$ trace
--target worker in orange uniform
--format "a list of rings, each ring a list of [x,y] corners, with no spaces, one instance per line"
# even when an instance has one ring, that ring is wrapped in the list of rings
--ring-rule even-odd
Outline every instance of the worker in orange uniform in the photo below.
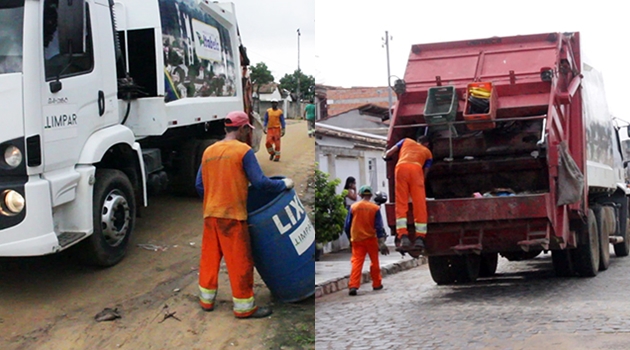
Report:
[[[280,160],[281,152],[281,139],[285,134],[285,121],[283,111],[278,108],[278,101],[274,99],[271,101],[272,107],[267,110],[264,117],[264,131],[267,135],[266,140],[266,147],[270,156],[269,160],[278,161]]]
[[[233,296],[233,313],[238,318],[261,318],[271,314],[272,310],[267,307],[256,307],[253,288],[254,278],[254,267],[247,222],[248,213],[246,207],[249,182],[255,188],[271,192],[280,192],[293,187],[293,181],[289,179],[273,180],[266,177],[263,173],[250,146],[245,143],[253,127],[249,122],[248,115],[240,111],[228,113],[225,120],[226,135],[224,139],[208,147],[204,152],[196,183],[197,192],[203,197],[204,227],[199,273],[200,305],[203,310],[210,311],[214,309],[217,293],[219,272],[221,259],[225,258]]]
[[[421,250],[425,248],[424,241],[426,237],[428,218],[426,206],[425,181],[432,163],[432,152],[427,148],[428,140],[424,139],[420,143],[408,138],[401,140],[384,154],[384,159],[389,160],[395,153],[400,152],[395,169],[395,204],[396,232],[400,242],[400,250],[405,251],[413,249]],[[409,196],[412,201],[416,238],[412,249],[412,244],[409,238],[407,226],[407,214],[409,207]]]
[[[362,270],[366,254],[369,255],[371,263],[370,268],[373,290],[379,290],[383,288],[378,253],[380,252],[385,255],[389,254],[389,250],[385,244],[385,234],[382,217],[380,213],[380,208],[377,204],[370,202],[372,195],[372,190],[370,186],[365,185],[359,189],[359,193],[361,200],[351,205],[345,222],[344,231],[351,236],[352,246],[351,271],[349,285],[349,296],[356,296],[361,283]]]

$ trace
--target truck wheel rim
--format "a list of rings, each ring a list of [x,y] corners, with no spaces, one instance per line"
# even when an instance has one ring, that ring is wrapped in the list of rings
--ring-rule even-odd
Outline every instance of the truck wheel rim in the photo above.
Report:
[[[124,239],[127,233],[131,216],[131,211],[128,202],[122,193],[118,190],[113,190],[105,198],[102,209],[101,223],[103,236],[108,245],[113,246],[118,246]]]

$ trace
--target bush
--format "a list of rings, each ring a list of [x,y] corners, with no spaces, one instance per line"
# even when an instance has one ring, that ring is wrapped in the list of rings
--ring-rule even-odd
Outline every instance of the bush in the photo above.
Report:
[[[337,239],[343,231],[345,220],[348,212],[344,206],[345,190],[340,194],[336,194],[336,186],[340,184],[340,179],[329,180],[329,174],[323,172],[316,168],[315,171],[315,216],[316,242],[323,244]]]

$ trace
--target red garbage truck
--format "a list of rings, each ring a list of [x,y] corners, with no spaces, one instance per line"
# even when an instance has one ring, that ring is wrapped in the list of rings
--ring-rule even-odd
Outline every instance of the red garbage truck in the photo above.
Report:
[[[609,113],[601,74],[582,59],[579,33],[570,33],[552,33],[412,45],[404,79],[395,82],[395,90],[398,96],[388,135],[388,149],[404,138],[427,139],[434,159],[424,186],[427,198],[428,228],[423,254],[427,257],[432,278],[437,284],[466,283],[495,273],[499,254],[512,261],[532,258],[550,250],[556,275],[592,277],[609,266],[611,243],[617,256],[627,256],[630,251],[628,235],[628,189],[624,175],[627,162],[622,145],[622,138],[627,139],[628,127]],[[395,232],[395,156],[387,166],[391,203],[386,204],[388,226]],[[411,205],[408,216],[410,236],[414,233]],[[419,256],[420,252],[411,250],[410,255]]]

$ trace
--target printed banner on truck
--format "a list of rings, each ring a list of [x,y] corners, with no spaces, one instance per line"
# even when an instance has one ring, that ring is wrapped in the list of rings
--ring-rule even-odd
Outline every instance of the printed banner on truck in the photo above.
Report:
[[[216,62],[221,62],[221,54],[222,50],[221,45],[219,32],[216,28],[196,20],[192,20],[192,26],[194,34],[196,52],[198,59],[204,59]]]
[[[239,59],[233,48],[229,30],[208,14],[199,8],[195,0],[159,0],[162,30],[165,82],[165,98],[166,102],[187,98],[221,96],[236,96],[237,73],[236,69],[240,69],[240,63],[234,61]]]

